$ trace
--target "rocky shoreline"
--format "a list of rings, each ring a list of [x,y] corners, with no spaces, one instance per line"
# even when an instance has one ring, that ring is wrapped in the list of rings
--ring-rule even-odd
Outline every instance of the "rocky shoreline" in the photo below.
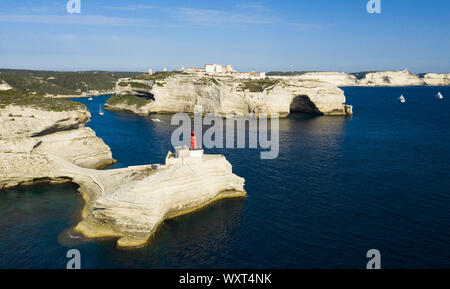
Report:
[[[180,164],[135,166],[121,169],[101,170],[95,169],[114,163],[110,149],[91,129],[85,126],[90,119],[90,114],[87,108],[77,107],[73,110],[59,111],[52,111],[32,107],[10,104],[0,108],[0,189],[43,183],[53,183],[72,182],[78,185],[85,203],[82,213],[82,221],[74,228],[88,238],[107,237],[116,237],[118,246],[133,247],[145,244],[164,220],[194,211],[222,198],[245,197],[244,180],[233,174],[231,164],[221,155],[205,155],[202,159]]]
[[[201,105],[204,113],[212,113],[223,117],[232,116],[246,116],[250,114],[264,114],[269,116],[277,114],[282,117],[287,117],[292,111],[326,115],[352,115],[351,106],[345,104],[346,100],[343,91],[333,84],[315,80],[298,80],[292,79],[280,80],[274,79],[242,80],[230,75],[220,75],[212,76],[203,74],[178,72],[169,74],[164,78],[156,80],[122,79],[117,82],[116,93],[107,103],[107,108],[112,110],[129,111],[141,115],[146,115],[154,113],[194,113],[196,105]]]
[[[450,73],[445,74],[429,73],[418,75],[413,74],[407,70],[403,70],[401,71],[382,71],[362,73],[351,74],[343,72],[307,72],[299,75],[287,76],[271,76],[276,79],[295,80],[312,80],[328,82],[340,87],[353,86],[369,87],[382,86],[386,87],[405,86],[450,86]]]

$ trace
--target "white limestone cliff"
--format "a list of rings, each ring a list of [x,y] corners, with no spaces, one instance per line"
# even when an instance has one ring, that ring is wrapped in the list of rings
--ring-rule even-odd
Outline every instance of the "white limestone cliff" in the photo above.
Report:
[[[331,83],[339,87],[354,86],[358,85],[358,79],[353,75],[348,73],[342,72],[309,72],[299,75],[286,77],[284,76],[276,76],[272,78],[276,78],[281,79],[286,78],[290,78],[294,80],[296,79],[305,80],[313,80]]]
[[[393,86],[417,86],[430,85],[443,86],[450,85],[450,74],[427,73],[423,77],[413,74],[406,70],[400,71],[383,71],[364,73],[359,73],[363,75],[360,79],[351,74],[343,72],[310,72],[292,76],[271,76],[275,79],[294,80],[312,80],[331,83],[339,87],[354,86],[370,87],[373,86],[384,86],[388,87]]]
[[[386,71],[367,73],[364,78],[360,80],[359,85],[362,86],[418,86],[425,85],[425,82],[418,77],[418,76],[413,74],[406,70],[400,71]]]
[[[7,153],[13,153],[18,152],[32,154],[36,153],[41,154],[49,153],[63,157],[77,165],[88,168],[99,168],[110,164],[114,162],[110,149],[100,138],[96,137],[95,132],[89,128],[85,127],[86,123],[90,120],[90,114],[88,110],[62,111],[47,111],[36,108],[21,106],[9,105],[4,108],[0,109],[0,152]]]
[[[424,82],[428,85],[433,86],[449,86],[450,84],[450,73],[444,74],[432,73],[428,73],[423,76],[423,78]]]
[[[105,189],[97,200],[93,204],[92,210],[86,214],[85,219],[74,228],[88,237],[95,238],[109,236],[118,237],[118,246],[131,247],[141,246],[146,243],[164,220],[191,212],[221,198],[240,197],[245,197],[244,184],[244,179],[233,174],[231,164],[221,155],[205,155],[201,159],[189,161],[185,160],[183,164],[158,166],[154,171],[148,170],[143,177],[139,177],[134,180],[128,178],[123,185],[112,190]]]
[[[243,179],[233,174],[231,164],[222,156],[205,155],[200,158],[183,160],[183,162],[166,165],[148,165],[109,170],[98,170],[92,169],[113,162],[110,149],[101,139],[95,136],[95,132],[85,126],[91,116],[87,110],[61,111],[61,112],[41,110],[36,108],[12,105],[8,105],[0,109],[0,189],[34,184],[40,182],[53,183],[72,182],[78,185],[85,202],[82,214],[83,220],[74,228],[88,238],[105,237],[118,237],[118,246],[139,246],[146,243],[161,223],[166,219],[191,212],[221,198],[245,196]]]
[[[333,84],[314,80],[292,79],[270,79],[255,81],[244,80],[231,76],[212,76],[184,73],[171,75],[163,81],[159,81],[149,91],[153,96],[154,100],[143,106],[129,105],[125,102],[112,104],[106,103],[110,109],[121,110],[128,110],[139,114],[160,113],[176,113],[180,112],[193,113],[195,105],[202,105],[204,113],[214,113],[221,116],[234,115],[247,115],[253,113],[259,114],[263,113],[270,115],[276,113],[282,116],[286,116],[292,111],[315,113],[325,115],[346,115],[351,108],[346,106],[344,92]],[[119,87],[120,93],[124,93],[123,87]],[[251,89],[247,88],[255,85],[258,87]]]

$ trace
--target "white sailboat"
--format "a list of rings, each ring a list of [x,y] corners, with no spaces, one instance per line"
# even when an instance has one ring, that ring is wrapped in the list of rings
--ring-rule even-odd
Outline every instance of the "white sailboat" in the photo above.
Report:
[[[102,109],[100,104],[99,109],[99,115],[104,115],[104,111],[103,113]]]
[[[402,103],[405,103],[406,101],[405,96],[404,98],[403,94],[399,97],[399,101]]]
[[[435,96],[439,99],[443,99],[443,96],[441,92],[438,92],[437,96]]]

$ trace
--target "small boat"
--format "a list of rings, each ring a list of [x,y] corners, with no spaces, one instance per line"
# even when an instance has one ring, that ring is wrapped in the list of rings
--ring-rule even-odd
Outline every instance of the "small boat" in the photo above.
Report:
[[[99,111],[99,115],[104,115],[104,111],[103,113],[102,109],[100,104]]]
[[[402,95],[399,97],[399,101],[402,103],[405,103],[406,101],[405,97]]]
[[[443,99],[444,98],[441,92],[437,92],[439,93],[435,96],[439,99]]]
[[[91,101],[93,100],[92,96],[89,96],[88,100]]]
[[[162,122],[160,119],[156,118],[155,118],[150,119],[154,122]]]

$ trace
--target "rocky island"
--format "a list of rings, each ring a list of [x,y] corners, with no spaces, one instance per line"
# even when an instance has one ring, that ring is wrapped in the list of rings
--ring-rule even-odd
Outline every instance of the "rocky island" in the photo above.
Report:
[[[85,126],[90,119],[90,113],[84,105],[64,99],[51,99],[9,91],[0,95],[0,189],[29,185],[42,182],[51,183],[73,182],[78,185],[85,202],[82,214],[83,220],[74,228],[87,237],[116,237],[118,246],[139,246],[146,243],[162,222],[166,219],[191,212],[221,198],[245,196],[244,179],[233,174],[231,164],[222,155],[190,155],[189,150],[181,155],[168,154],[165,164],[138,166],[120,169],[100,170],[94,169],[114,163],[110,149],[93,131]]]

